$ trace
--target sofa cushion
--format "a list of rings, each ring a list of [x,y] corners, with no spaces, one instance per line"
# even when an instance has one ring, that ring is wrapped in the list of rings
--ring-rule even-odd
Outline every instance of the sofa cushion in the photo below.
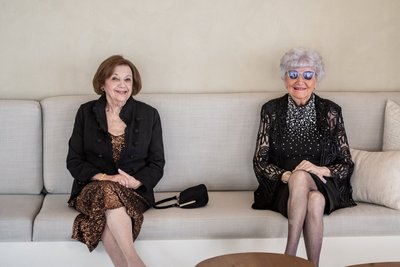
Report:
[[[324,236],[329,237],[352,236],[396,236],[400,235],[400,215],[398,210],[391,209],[383,206],[374,204],[357,202],[357,206],[337,210],[330,214],[331,215],[324,216]]]
[[[351,147],[370,151],[378,151],[382,150],[382,143],[384,119],[384,115],[387,99],[391,99],[399,103],[400,103],[400,96],[399,92],[316,92],[321,96],[334,101],[341,106],[348,140]]]
[[[38,101],[20,100],[0,100],[0,167],[1,171],[0,180],[0,194],[40,194],[43,187],[42,174],[42,133],[41,110]]]
[[[68,142],[72,132],[75,116],[80,104],[96,98],[96,95],[82,95],[80,96],[69,96],[53,97],[47,98],[41,101],[43,113],[43,176],[45,189],[50,193],[70,193],[72,185],[73,179],[66,167],[66,159],[68,151]]]
[[[33,221],[40,209],[43,198],[43,195],[0,195],[0,241],[32,241],[32,235]]]
[[[71,239],[73,222],[78,213],[75,209],[68,207],[67,201],[69,197],[69,194],[47,194],[44,199],[42,207],[40,212],[35,220],[33,231],[33,241],[69,241],[73,239]]]
[[[389,99],[386,104],[385,115],[384,131],[383,138],[383,151],[390,150],[400,150],[400,106],[395,102]]]
[[[353,189],[353,197],[355,201],[362,201],[386,206],[395,209],[400,209],[400,151],[371,152],[353,149],[350,149],[355,166],[351,181]]]
[[[260,236],[269,237],[280,237],[286,235],[286,231],[285,218],[279,214],[271,211],[256,211],[251,209],[252,196],[252,192],[209,192],[210,201],[205,208],[191,209],[186,209],[174,208],[162,210],[157,210],[151,209],[144,213],[144,222],[138,239],[194,239],[217,238],[256,238]],[[71,240],[72,226],[74,220],[78,213],[77,211],[67,206],[68,194],[47,194],[44,200],[42,208],[35,220],[33,235],[33,241],[62,241]],[[176,194],[176,192],[170,193],[156,193],[156,198],[159,199]]]
[[[257,183],[252,166],[252,161],[259,122],[261,105],[270,99],[281,96],[286,92],[257,93],[203,94],[139,94],[134,98],[149,104],[158,109],[162,122],[166,161],[164,176],[156,187],[155,191],[178,191],[199,183],[205,183],[210,190],[255,190]],[[80,104],[98,98],[97,94],[53,97],[42,100],[44,130],[43,131],[43,152],[44,166],[43,172],[45,188],[51,193],[69,193],[72,185],[72,178],[67,169],[65,163],[68,147],[68,140],[71,135],[75,114]],[[362,92],[319,92],[320,96],[332,100],[341,105],[348,135],[350,144],[356,148],[368,150],[382,150],[382,135],[384,111],[387,98],[400,102],[400,94],[396,92]],[[364,103],[371,103],[366,110]]]
[[[253,191],[244,191],[218,192],[209,192],[209,203],[204,208],[190,209],[173,208],[162,210],[150,209],[144,213],[144,220],[138,240],[157,240],[212,239],[249,238],[287,238],[287,219],[280,214],[269,210],[254,210],[250,208],[253,201]],[[341,209],[334,212],[328,216],[324,216],[325,226],[325,236],[349,236],[400,235],[400,217],[398,211],[381,206],[363,203],[359,203],[356,207]],[[72,226],[74,219],[78,213],[67,205],[68,194],[52,194],[46,196],[40,213],[35,220],[33,237],[33,241],[64,241],[71,240]],[[156,193],[156,199],[160,199],[177,194],[177,192],[169,193]]]
[[[156,191],[178,191],[203,182],[211,190],[250,190],[255,189],[257,184],[252,165],[252,160],[254,152],[261,105],[266,101],[265,94],[141,94],[137,98],[157,108],[161,117],[165,150],[166,163],[164,176],[156,187]]]
[[[139,236],[140,239],[214,239],[237,238],[259,238],[268,237],[270,238],[287,237],[287,219],[278,213],[267,210],[254,210],[250,207],[253,201],[253,192],[249,191],[234,191],[228,192],[220,191],[218,192],[209,192],[209,201],[206,207],[195,209],[187,209],[173,208],[162,210],[156,210],[152,209],[146,212],[144,222],[142,226],[142,231]],[[177,193],[158,193],[157,199],[176,194]]]
[[[252,167],[252,163],[261,106],[266,101],[265,94],[257,94],[184,94],[141,94],[134,98],[147,103],[158,109],[162,122],[166,161],[167,161],[163,178],[157,186],[155,191],[169,191],[182,190],[190,186],[200,183],[204,183],[212,190],[245,190],[254,189],[257,184]],[[68,141],[71,134],[76,112],[80,104],[99,97],[95,95],[84,95],[82,96],[71,96],[53,97],[42,100],[44,132],[43,131],[44,184],[47,191],[51,193],[70,193],[73,179],[66,168],[66,159],[68,148]]]

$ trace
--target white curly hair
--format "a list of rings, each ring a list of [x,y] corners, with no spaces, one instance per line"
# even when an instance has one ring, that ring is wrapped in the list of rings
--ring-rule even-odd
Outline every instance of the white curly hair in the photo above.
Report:
[[[323,60],[320,54],[314,50],[307,48],[300,47],[298,48],[294,48],[285,53],[281,59],[280,64],[280,71],[281,79],[284,80],[287,71],[291,69],[305,67],[310,67],[315,71],[317,83],[321,81],[325,74]]]

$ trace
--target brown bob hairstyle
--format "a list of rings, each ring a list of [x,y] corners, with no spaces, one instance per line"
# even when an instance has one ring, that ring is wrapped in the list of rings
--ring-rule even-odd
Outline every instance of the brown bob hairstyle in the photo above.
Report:
[[[106,92],[101,88],[105,85],[105,80],[109,78],[113,73],[115,67],[122,65],[126,65],[130,67],[133,76],[132,87],[132,95],[135,95],[139,93],[142,87],[140,74],[134,64],[130,61],[126,59],[119,55],[113,55],[102,62],[98,68],[93,78],[93,84],[94,90],[97,94],[102,95]]]

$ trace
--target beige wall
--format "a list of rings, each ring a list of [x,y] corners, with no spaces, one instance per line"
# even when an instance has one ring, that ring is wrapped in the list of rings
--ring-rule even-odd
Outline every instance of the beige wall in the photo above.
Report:
[[[47,96],[82,93],[91,93],[91,79],[99,63],[111,54],[122,54],[136,63],[142,75],[145,92],[220,92],[283,91],[278,69],[280,56],[291,47],[306,46],[319,50],[325,60],[327,75],[319,86],[320,90],[356,91],[361,90],[400,90],[400,14],[400,0],[220,0],[122,0],[118,1],[100,0],[13,0],[0,0],[0,98],[39,99]]]

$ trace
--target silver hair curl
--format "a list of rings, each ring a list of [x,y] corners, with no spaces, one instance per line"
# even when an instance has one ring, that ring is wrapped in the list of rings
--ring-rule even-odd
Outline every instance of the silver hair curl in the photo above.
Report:
[[[300,47],[301,48],[294,48],[285,53],[281,59],[280,64],[280,71],[281,79],[284,80],[287,71],[294,68],[309,67],[315,71],[316,75],[317,82],[320,82],[325,75],[323,59],[319,53],[313,50],[308,48],[304,48]]]

